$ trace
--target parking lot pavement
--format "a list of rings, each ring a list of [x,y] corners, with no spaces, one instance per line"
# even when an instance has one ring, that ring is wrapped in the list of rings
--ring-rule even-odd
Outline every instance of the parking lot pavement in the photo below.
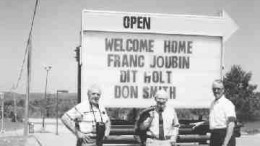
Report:
[[[242,135],[241,137],[237,138],[237,146],[259,146],[260,144],[260,134],[256,134],[252,135]]]
[[[40,144],[40,146],[60,146],[58,145],[63,146],[76,146],[76,139],[74,135],[66,133],[64,133],[57,135],[53,133],[35,133],[34,135],[38,140]]]
[[[40,141],[41,145],[38,146],[55,146],[59,145],[66,146],[75,146],[76,144],[76,139],[74,135],[69,133],[62,133],[58,135],[57,135],[54,133],[34,133],[35,137]],[[243,135],[239,138],[237,138],[237,146],[256,146],[260,145],[260,134],[256,135]],[[194,144],[190,143],[191,144],[179,144],[179,146],[198,146],[198,144]],[[202,146],[209,146],[207,145],[199,145]],[[107,144],[103,146],[110,146]],[[137,146],[135,145],[130,145],[133,146]],[[123,146],[122,144],[121,146]],[[125,144],[124,146],[126,146]]]
[[[65,146],[75,146],[76,144],[76,137],[62,124],[60,120],[58,122],[58,127],[57,127],[55,119],[45,119],[45,127],[44,131],[42,127],[42,123],[41,119],[30,119],[30,123],[31,121],[33,124],[33,133],[29,133],[32,135],[39,141],[40,146],[58,146],[56,145]]]
[[[34,133],[30,133],[30,134],[35,136],[35,138],[37,138],[40,144],[36,146],[58,146],[56,145],[65,146],[75,146],[76,144],[76,137],[59,121],[58,131],[58,135],[56,135],[56,130],[57,130],[55,119],[51,119],[53,120],[46,120],[47,123],[45,127],[45,132],[42,132],[42,127],[41,122],[37,121],[35,123],[37,124],[34,124]],[[237,138],[237,146],[259,146],[260,144],[260,134],[251,135],[247,134],[242,134],[241,137]],[[180,144],[180,146],[198,146],[198,144]],[[104,145],[106,146],[108,144]],[[207,145],[202,145],[205,146]]]

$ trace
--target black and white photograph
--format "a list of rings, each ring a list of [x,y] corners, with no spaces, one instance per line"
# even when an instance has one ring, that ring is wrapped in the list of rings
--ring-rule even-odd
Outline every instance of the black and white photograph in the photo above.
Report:
[[[0,65],[1,69],[0,78],[0,146],[162,146],[260,146],[260,70],[258,65],[260,50],[257,42],[260,38],[260,1],[252,0],[122,0],[0,0]]]

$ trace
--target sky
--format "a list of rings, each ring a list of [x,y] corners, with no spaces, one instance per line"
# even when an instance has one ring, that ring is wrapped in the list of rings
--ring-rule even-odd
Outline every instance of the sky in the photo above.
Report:
[[[85,0],[40,0],[34,24],[32,36],[32,67],[31,92],[44,92],[45,89],[46,71],[43,67],[50,64],[53,68],[49,71],[47,92],[55,93],[58,90],[69,90],[69,92],[77,92],[77,64],[75,58],[75,49],[79,44],[81,24],[81,13],[83,9],[113,11],[139,12],[152,13],[173,14],[196,15],[217,16],[220,11],[225,10],[228,14],[237,24],[239,28],[224,45],[225,47],[225,57],[224,61],[225,65],[225,72],[229,71],[232,65],[239,65],[247,72],[252,72],[252,84],[260,85],[260,69],[258,65],[260,61],[258,43],[260,39],[260,20],[258,15],[260,15],[260,1],[256,0],[176,0]],[[26,43],[29,33],[35,0],[0,0],[0,65],[1,69],[0,74],[0,91],[9,91],[13,85],[17,83],[25,51]],[[25,93],[26,77],[24,72],[18,87],[14,92]]]

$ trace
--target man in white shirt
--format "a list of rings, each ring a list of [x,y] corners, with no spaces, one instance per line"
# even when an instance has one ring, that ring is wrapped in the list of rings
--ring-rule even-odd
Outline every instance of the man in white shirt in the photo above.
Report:
[[[178,120],[177,115],[174,108],[169,106],[167,106],[168,96],[167,92],[164,90],[160,90],[155,94],[155,98],[156,104],[155,106],[149,108],[148,113],[149,111],[149,115],[140,125],[140,129],[143,130],[147,130],[146,134],[147,134],[146,146],[170,146],[175,145],[178,133],[179,128],[179,124]]]
[[[64,114],[61,119],[65,126],[73,133],[74,133],[77,138],[77,146],[92,146],[101,145],[101,141],[109,135],[110,129],[110,121],[106,111],[104,107],[99,104],[99,100],[101,96],[101,91],[99,87],[95,85],[92,85],[88,90],[88,100],[82,102],[77,105]]]
[[[231,101],[224,96],[224,86],[222,81],[220,80],[215,80],[212,85],[212,90],[215,97],[215,99],[211,104],[210,108],[209,123],[211,132],[210,145],[211,146],[235,146],[235,138],[233,135],[233,133],[235,125],[236,118],[235,107]]]

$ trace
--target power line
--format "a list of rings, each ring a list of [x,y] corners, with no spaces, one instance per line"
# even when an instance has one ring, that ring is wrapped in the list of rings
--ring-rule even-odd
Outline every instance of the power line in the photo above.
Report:
[[[25,62],[27,57],[28,49],[27,50],[28,47],[26,47],[26,49],[24,55],[22,64],[20,69],[19,76],[15,85],[13,89],[15,89],[13,90],[17,89],[21,80],[24,67]],[[28,44],[26,45],[28,46]]]
[[[36,0],[35,6],[33,14],[33,18],[32,18],[30,30],[29,35],[28,37],[25,51],[22,63],[19,74],[17,81],[14,87],[12,87],[14,90],[17,89],[21,80],[24,68],[24,65],[26,61],[29,47],[31,47],[32,32],[34,23],[34,20],[36,15],[37,9],[39,2],[39,0]]]

